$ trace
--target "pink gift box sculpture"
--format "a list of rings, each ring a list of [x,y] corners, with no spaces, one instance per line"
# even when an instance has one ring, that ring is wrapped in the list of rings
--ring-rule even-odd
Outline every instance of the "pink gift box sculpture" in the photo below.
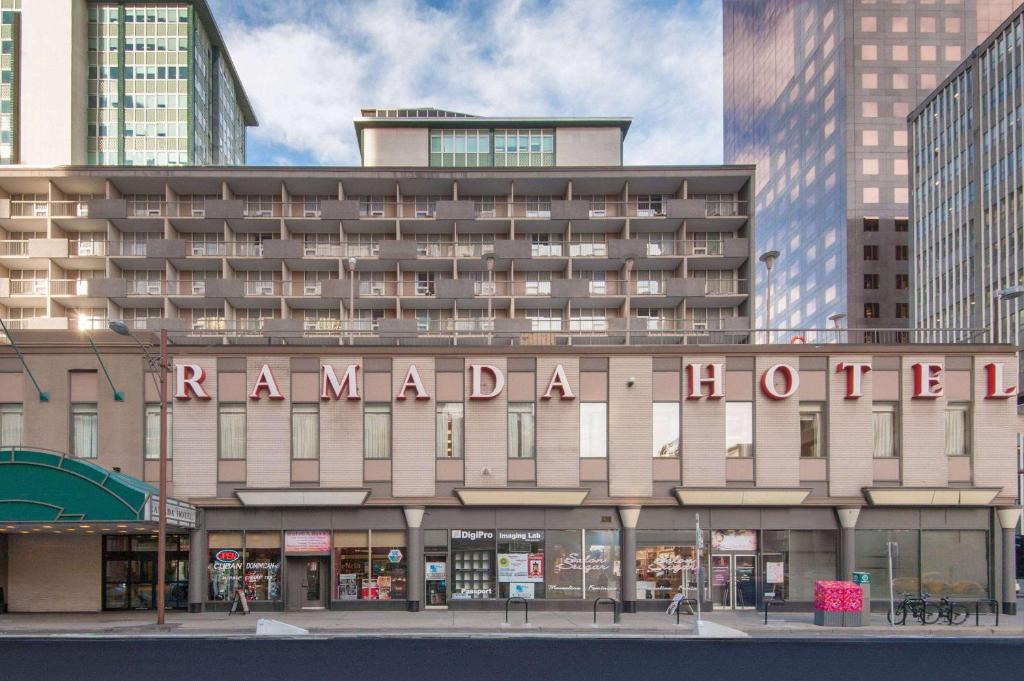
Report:
[[[853,582],[839,581],[822,581],[815,582],[815,594],[814,605],[816,610],[827,612],[860,612],[863,605],[863,593],[861,587]]]

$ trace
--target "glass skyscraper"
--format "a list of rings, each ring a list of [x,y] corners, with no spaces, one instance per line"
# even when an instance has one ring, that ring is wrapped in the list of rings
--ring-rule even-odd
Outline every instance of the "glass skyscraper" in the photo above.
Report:
[[[910,314],[908,115],[1013,8],[1010,0],[907,0],[903,2],[872,0],[724,0],[725,162],[757,164],[757,200],[756,253],[777,249],[781,254],[772,273],[772,328],[827,327],[831,315],[846,314],[846,326],[860,328],[896,328],[908,326]],[[757,276],[756,326],[767,325],[764,269]]]

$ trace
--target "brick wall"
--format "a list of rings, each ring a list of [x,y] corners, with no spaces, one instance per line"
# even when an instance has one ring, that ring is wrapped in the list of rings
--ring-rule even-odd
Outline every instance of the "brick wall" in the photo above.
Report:
[[[724,487],[726,479],[725,469],[726,451],[725,424],[726,400],[685,400],[686,396],[691,393],[685,370],[681,374],[682,421],[681,429],[682,485],[692,487]],[[683,367],[690,362],[698,362],[705,365],[725,362],[724,356],[708,357],[683,358]]]
[[[799,433],[799,401],[797,395],[781,400],[773,400],[766,397],[760,389],[761,376],[771,365],[786,364],[798,368],[798,357],[788,356],[761,356],[756,358],[754,379],[757,383],[754,390],[755,481],[757,486],[770,487],[797,487],[799,483],[800,438]]]
[[[652,408],[653,376],[652,358],[648,357],[614,357],[609,360],[608,455],[609,481],[609,495],[614,496],[646,496],[652,493],[652,455],[653,441]],[[633,387],[626,386],[629,378],[636,378]]]
[[[291,481],[291,400],[271,400],[263,389],[259,400],[247,399],[246,487],[287,487]],[[291,396],[291,380],[290,361],[288,356],[248,357],[246,388],[250,392],[257,380],[261,368],[265,363],[270,369],[282,393],[286,396]]]
[[[392,453],[392,483],[394,496],[433,496],[435,489],[435,409],[436,405],[434,359],[425,357],[415,358],[396,357],[393,361],[392,375],[393,395],[398,395],[410,365],[415,364],[426,391],[431,396],[431,400],[415,400],[415,390],[409,389],[405,400],[395,400],[393,404]]]
[[[575,487],[579,485],[579,360],[574,357],[538,357],[536,369],[537,397],[536,421],[537,425],[537,484],[541,487]],[[576,393],[577,400],[561,400],[559,391],[554,391],[552,399],[548,400],[541,399],[558,364],[563,366],[570,385]]]
[[[343,395],[340,399],[321,401],[320,438],[320,486],[325,487],[358,487],[363,485],[363,418],[362,401],[349,401]],[[326,357],[321,359],[321,364],[332,366],[340,382],[348,366],[361,363],[361,357]],[[361,385],[363,376],[361,371],[358,378]]]
[[[196,497],[215,497],[217,492],[218,433],[217,384],[217,363],[215,358],[189,358],[177,361],[198,365],[205,371],[206,377],[203,384],[211,400],[174,400],[174,418],[172,430],[173,446],[173,475],[175,482],[175,494],[183,498]]]
[[[492,400],[471,400],[472,382],[471,364],[485,364],[495,366],[507,376],[507,363],[505,357],[474,357],[466,361],[465,386],[465,411],[466,417],[465,452],[465,485],[472,487],[505,487],[507,480],[507,389]],[[484,390],[489,392],[488,374],[484,373]],[[484,468],[488,469],[489,475],[482,472]]]
[[[907,487],[947,486],[948,482],[948,462],[945,453],[944,413],[946,404],[946,397],[931,399],[913,399],[914,379],[912,365],[919,362],[933,362],[944,364],[943,356],[908,356],[902,358],[901,394],[902,398],[902,483]]]
[[[873,426],[872,403],[872,371],[862,375],[862,397],[855,399],[846,399],[846,372],[837,373],[836,368],[840,362],[871,362],[871,356],[839,356],[829,358],[828,385],[828,410],[827,427],[829,492],[832,497],[861,496],[863,487],[870,487],[873,483]]]
[[[1013,386],[1017,376],[1017,363],[1013,355],[979,356],[974,359],[973,416],[973,430],[971,436],[973,456],[973,481],[977,487],[999,487],[1003,490],[998,496],[1014,498],[1017,493],[1017,479],[1014,473],[1017,461],[1015,429],[1007,426],[1016,422],[1016,399],[986,399],[987,387],[986,364],[993,362],[1004,364],[1004,383]]]

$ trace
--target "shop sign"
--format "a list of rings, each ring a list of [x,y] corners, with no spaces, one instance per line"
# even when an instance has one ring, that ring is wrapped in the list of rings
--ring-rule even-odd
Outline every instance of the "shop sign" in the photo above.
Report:
[[[766,583],[771,584],[779,584],[784,583],[784,562],[766,562]]]
[[[510,597],[517,597],[531,600],[535,598],[535,588],[534,583],[530,582],[525,583],[511,583],[509,591]]]
[[[499,542],[510,541],[517,541],[540,542],[544,541],[544,532],[535,530],[499,530],[497,533],[497,538]]]
[[[285,553],[294,554],[330,554],[330,533],[326,531],[285,531]]]
[[[229,549],[222,549],[215,554],[214,558],[216,563],[232,563],[238,561],[241,556],[240,551]]]
[[[687,400],[725,399],[724,365],[690,363],[685,366],[688,386]],[[345,400],[360,401],[358,374],[361,364],[348,365],[340,377],[332,365],[321,365],[321,400]],[[762,395],[771,400],[787,400],[798,393],[800,375],[797,367],[779,362],[769,367],[761,374],[759,382]],[[501,368],[488,364],[470,364],[467,369],[470,374],[470,400],[490,400],[500,396],[507,381]],[[197,364],[175,364],[174,397],[179,400],[211,400],[204,386],[207,376],[205,370]],[[943,396],[943,364],[935,362],[918,362],[911,366],[914,381],[912,397],[916,399],[933,399]],[[987,399],[1008,399],[1017,393],[1015,386],[1008,385],[1005,376],[1005,362],[985,364]],[[248,397],[255,402],[265,397],[283,401],[286,397],[268,364],[263,364],[257,373]],[[862,396],[863,376],[872,370],[870,362],[838,362],[835,371],[846,375],[845,399],[858,399]],[[554,370],[540,399],[549,401],[557,394],[560,400],[572,400],[576,397],[563,366],[558,364]],[[403,402],[412,390],[415,400],[430,400],[430,396],[416,366],[411,363],[395,399]]]
[[[712,550],[737,551],[757,551],[757,532],[753,530],[717,530],[712,533]]]
[[[176,499],[168,498],[166,503],[167,511],[167,524],[171,526],[193,528],[197,527],[197,511],[196,507]],[[146,509],[145,520],[158,522],[160,515],[160,496],[154,495],[149,498],[149,503]]]
[[[442,580],[446,578],[446,563],[442,561],[429,561],[425,563],[425,577],[429,580]]]
[[[690,557],[684,557],[673,552],[663,552],[658,554],[656,558],[648,564],[647,571],[656,575],[673,574],[678,574],[684,571],[692,571],[695,565],[694,559]]]
[[[495,544],[495,532],[487,530],[469,530],[453,529],[451,532],[451,538],[453,546],[464,549],[469,548],[489,548],[493,549]]]
[[[399,563],[402,559],[403,555],[399,549],[391,549],[388,554],[388,559],[390,563],[395,564]]]

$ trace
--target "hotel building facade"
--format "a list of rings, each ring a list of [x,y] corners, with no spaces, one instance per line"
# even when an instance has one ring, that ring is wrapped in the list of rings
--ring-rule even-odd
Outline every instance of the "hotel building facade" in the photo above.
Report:
[[[753,346],[749,304],[752,169],[748,167],[624,167],[620,157],[629,119],[501,119],[425,110],[367,110],[356,124],[365,166],[352,169],[12,169],[0,174],[4,318],[17,345],[0,350],[0,582],[9,610],[88,611],[152,607],[155,584],[153,527],[159,400],[139,346],[103,328],[121,318],[147,343],[163,330],[170,335],[173,373],[168,604],[195,611],[224,609],[241,588],[254,608],[497,608],[514,595],[545,608],[591,608],[594,598],[615,598],[629,611],[662,607],[678,589],[714,608],[750,608],[773,592],[795,607],[810,607],[815,582],[869,570],[882,600],[886,542],[897,541],[896,589],[1000,600],[1013,610],[1013,528],[1020,514],[1016,484],[1015,355],[1009,345],[839,344],[862,336],[810,330],[779,345]],[[703,549],[697,568],[697,514]]]

